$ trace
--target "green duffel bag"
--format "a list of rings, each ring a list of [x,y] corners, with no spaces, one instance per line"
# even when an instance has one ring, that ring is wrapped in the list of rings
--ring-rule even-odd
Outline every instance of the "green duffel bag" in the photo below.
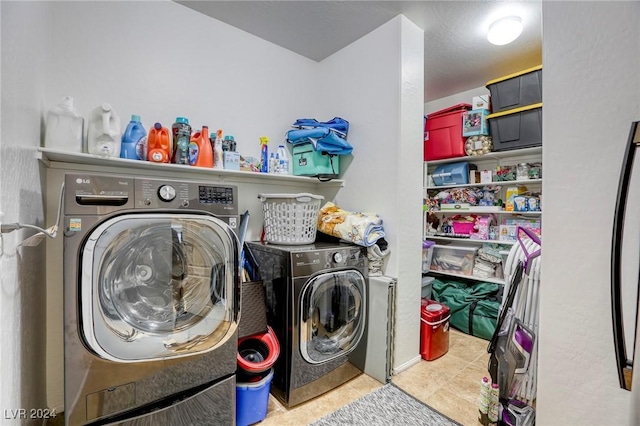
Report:
[[[500,304],[498,297],[500,286],[494,283],[480,282],[469,284],[457,281],[435,279],[432,284],[432,299],[444,304],[450,308],[450,325],[463,332],[489,341],[495,332]]]

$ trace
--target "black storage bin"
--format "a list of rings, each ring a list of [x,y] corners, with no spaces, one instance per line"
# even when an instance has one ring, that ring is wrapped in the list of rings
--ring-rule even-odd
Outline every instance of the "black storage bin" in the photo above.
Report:
[[[487,82],[486,86],[489,90],[491,95],[491,112],[496,113],[542,102],[542,65]]]
[[[494,151],[501,151],[538,146],[542,146],[542,103],[532,105],[489,115],[488,117]]]

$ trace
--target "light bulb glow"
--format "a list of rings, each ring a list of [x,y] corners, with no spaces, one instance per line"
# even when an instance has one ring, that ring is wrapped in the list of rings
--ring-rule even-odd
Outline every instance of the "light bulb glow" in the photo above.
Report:
[[[497,20],[490,25],[487,37],[489,42],[495,45],[504,45],[513,42],[522,33],[523,27],[520,17],[514,16],[509,16]]]

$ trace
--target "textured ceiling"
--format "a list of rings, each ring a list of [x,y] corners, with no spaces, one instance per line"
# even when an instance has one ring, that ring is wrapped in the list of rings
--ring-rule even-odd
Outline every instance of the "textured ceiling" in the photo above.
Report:
[[[537,65],[542,63],[541,1],[483,1],[177,1],[181,4],[311,59],[320,61],[365,35],[399,14],[403,14],[425,32],[425,102],[486,85],[487,81]],[[493,46],[486,39],[486,31],[494,18],[513,14],[521,15],[524,26],[523,34],[514,43],[504,46]]]

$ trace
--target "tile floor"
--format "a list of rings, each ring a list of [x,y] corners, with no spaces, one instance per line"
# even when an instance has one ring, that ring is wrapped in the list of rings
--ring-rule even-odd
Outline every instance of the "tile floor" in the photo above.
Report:
[[[462,333],[452,328],[450,334],[449,352],[441,358],[431,361],[423,361],[393,377],[392,382],[413,396],[446,415],[464,425],[479,425],[477,418],[477,401],[482,377],[487,376],[488,355],[486,351],[488,341]],[[330,413],[368,393],[382,386],[380,382],[363,374],[338,388],[301,405],[288,409],[281,405],[274,397],[270,396],[267,417],[258,425],[263,426],[298,426],[308,424]]]

